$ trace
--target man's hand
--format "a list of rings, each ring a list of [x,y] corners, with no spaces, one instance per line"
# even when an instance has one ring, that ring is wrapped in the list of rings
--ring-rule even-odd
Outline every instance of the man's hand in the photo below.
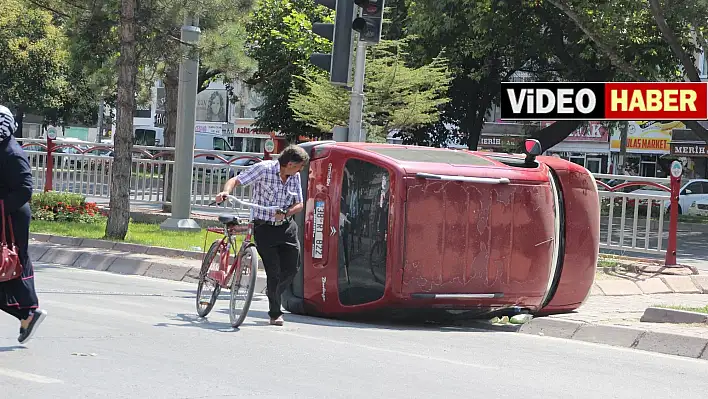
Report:
[[[275,218],[276,222],[279,222],[286,218],[287,213],[287,210],[283,209],[281,210],[276,211]]]
[[[218,204],[222,202],[228,197],[229,193],[228,191],[224,191],[216,195],[216,203]]]

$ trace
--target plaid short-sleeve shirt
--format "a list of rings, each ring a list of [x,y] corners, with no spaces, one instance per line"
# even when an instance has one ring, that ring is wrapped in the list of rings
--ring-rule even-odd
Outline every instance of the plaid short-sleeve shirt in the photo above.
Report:
[[[284,184],[280,176],[280,163],[276,160],[270,160],[254,164],[237,176],[238,184],[246,186],[253,185],[253,195],[252,202],[262,206],[277,206],[284,209],[298,203],[303,202],[303,198],[300,174],[298,173],[289,177]],[[275,222],[276,211],[266,211],[258,209],[252,209],[253,217],[256,219]]]

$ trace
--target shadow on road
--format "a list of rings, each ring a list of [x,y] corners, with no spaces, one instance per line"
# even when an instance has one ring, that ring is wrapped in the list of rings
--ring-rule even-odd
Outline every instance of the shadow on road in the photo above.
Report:
[[[185,314],[181,313],[175,315],[172,319],[175,323],[164,322],[155,324],[156,327],[194,327],[208,330],[224,332],[232,332],[234,330],[229,323],[217,322],[212,322],[207,319],[209,318],[201,318],[195,314]]]
[[[26,350],[27,348],[23,346],[16,345],[14,346],[4,347],[0,347],[0,352],[12,352],[20,350]]]
[[[303,324],[326,327],[351,328],[373,330],[418,331],[463,332],[499,332],[512,331],[519,328],[511,325],[503,326],[493,326],[488,324],[485,319],[448,321],[432,321],[421,319],[394,320],[369,317],[332,318],[309,316],[286,313],[284,316],[286,324]],[[249,319],[260,319],[254,324],[270,326],[268,312],[258,310],[250,310],[246,321],[243,326],[245,328],[254,327],[249,324]],[[218,309],[219,313],[228,314],[228,309]],[[262,296],[262,300],[268,299]]]

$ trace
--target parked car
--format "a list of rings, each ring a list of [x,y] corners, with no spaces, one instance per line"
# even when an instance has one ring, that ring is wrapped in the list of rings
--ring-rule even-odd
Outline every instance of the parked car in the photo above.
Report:
[[[685,213],[686,215],[695,216],[708,217],[708,200],[704,199],[700,199],[698,200],[692,201]]]
[[[683,184],[679,192],[679,206],[678,210],[679,214],[684,214],[691,206],[695,202],[708,200],[708,179],[692,179]],[[669,192],[654,188],[652,189],[647,189],[637,190],[632,193],[639,194],[646,194],[662,196],[667,200],[663,202],[667,213],[670,209],[670,197]]]

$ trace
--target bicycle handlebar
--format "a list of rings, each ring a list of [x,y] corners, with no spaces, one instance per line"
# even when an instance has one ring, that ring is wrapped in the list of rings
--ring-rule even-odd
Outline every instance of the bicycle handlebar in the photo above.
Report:
[[[254,208],[263,210],[268,211],[279,210],[283,208],[276,206],[263,206],[256,204],[244,201],[232,195],[227,195],[225,199],[230,200],[239,204],[250,208]]]

